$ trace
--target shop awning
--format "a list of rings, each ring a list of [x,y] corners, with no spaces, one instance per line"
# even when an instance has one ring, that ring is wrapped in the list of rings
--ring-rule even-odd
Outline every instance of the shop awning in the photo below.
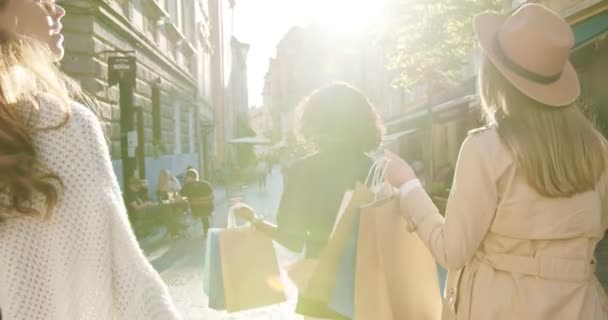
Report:
[[[466,103],[467,104],[476,100],[476,95],[467,95],[462,97],[454,99],[438,105],[432,108],[433,112],[439,112],[450,109],[451,108],[462,105]]]
[[[382,140],[382,142],[392,142],[397,140],[402,137],[409,135],[419,130],[416,129],[408,129],[410,130],[406,130],[390,134],[384,136]]]
[[[608,10],[603,12],[578,23],[573,26],[575,37],[575,48],[578,47],[583,46],[597,37],[608,31]]]
[[[476,95],[470,94],[454,99],[445,102],[432,107],[432,111],[437,115],[463,105],[468,105],[473,102],[477,99]],[[384,126],[389,127],[396,126],[408,121],[423,117],[429,114],[428,108],[419,108],[408,113],[400,117],[386,122]]]
[[[242,138],[238,138],[230,140],[229,143],[234,144],[270,144],[271,142],[270,140],[265,138],[259,137],[240,137]]]
[[[426,108],[419,108],[397,118],[385,122],[385,127],[389,127],[400,124],[407,121],[422,117],[428,114],[428,109]]]

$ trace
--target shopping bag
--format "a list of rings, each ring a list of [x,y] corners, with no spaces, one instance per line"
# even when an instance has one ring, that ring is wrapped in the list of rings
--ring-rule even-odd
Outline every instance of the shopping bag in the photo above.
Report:
[[[207,294],[209,301],[209,307],[216,310],[224,310],[225,308],[223,279],[220,255],[219,235],[222,230],[213,228],[208,230],[206,245],[203,280],[203,291]]]
[[[336,230],[332,238],[337,238],[339,230],[344,233],[343,237],[348,239],[342,253],[337,257],[341,257],[337,271],[335,284],[331,293],[329,307],[333,310],[350,319],[385,319],[382,312],[374,313],[357,310],[363,308],[357,305],[363,303],[367,305],[368,301],[360,301],[367,299],[371,300],[382,299],[382,288],[379,284],[361,280],[363,273],[380,269],[374,259],[367,261],[370,256],[377,253],[374,249],[363,254],[369,257],[363,258],[359,256],[360,246],[367,246],[367,242],[375,244],[361,234],[367,232],[366,223],[361,215],[360,208],[365,205],[374,201],[378,195],[380,189],[376,188],[385,168],[384,163],[380,160],[373,164],[368,174],[365,184],[357,184],[355,191],[359,194],[358,201],[351,201],[350,216],[346,215],[340,222],[344,224]],[[357,286],[361,287],[364,282],[369,288],[357,290]],[[361,314],[367,314],[371,317],[362,317]],[[362,283],[358,285],[357,280]]]
[[[225,298],[225,309],[230,312],[246,310],[285,302],[286,298],[272,241],[269,237],[257,230],[252,226],[223,229],[219,235],[219,246]]]
[[[329,301],[335,284],[339,266],[350,237],[352,238],[356,229],[358,208],[362,205],[373,201],[373,193],[361,183],[357,183],[354,189],[345,193],[342,205],[337,217],[330,239],[318,258],[318,260],[307,287],[301,291],[303,296],[310,299],[327,304]],[[355,239],[350,239],[349,244],[352,246]],[[354,250],[354,246],[349,248]]]
[[[360,221],[358,231],[358,236],[355,267],[354,314],[352,318],[356,320],[379,319],[387,320],[396,319],[392,313],[386,276],[382,263],[379,248],[379,241],[377,233],[375,212],[369,210],[369,206],[362,206],[360,209]]]
[[[315,258],[304,258],[306,259],[301,259],[291,264],[286,268],[288,276],[292,283],[293,283],[300,293],[304,292],[307,288],[313,273],[316,268],[318,264],[319,260]]]
[[[437,320],[441,318],[442,301],[439,286],[436,263],[429,250],[415,232],[411,231],[405,219],[400,215],[399,200],[396,196],[361,208],[362,225],[368,217],[370,222],[375,225],[375,237],[378,255],[378,259],[384,279],[383,283],[386,285],[389,307],[393,319]],[[364,259],[361,246],[358,254]],[[387,307],[381,304],[380,308]],[[360,242],[364,240],[360,236]]]
[[[348,233],[344,249],[340,256],[335,276],[335,282],[331,290],[328,305],[330,309],[350,319],[354,319],[355,309],[355,283],[357,268],[356,270],[357,248],[358,244],[359,216],[357,209]]]

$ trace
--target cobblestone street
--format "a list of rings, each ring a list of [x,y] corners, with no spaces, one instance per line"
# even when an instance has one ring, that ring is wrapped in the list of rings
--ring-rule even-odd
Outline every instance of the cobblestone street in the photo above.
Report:
[[[301,319],[292,312],[295,307],[294,293],[293,288],[289,289],[287,303],[258,310],[232,314],[207,309],[207,298],[202,289],[202,278],[203,272],[205,240],[202,236],[202,225],[199,221],[190,220],[191,224],[190,231],[192,238],[163,242],[151,248],[144,247],[149,259],[168,286],[175,302],[183,315],[184,319],[191,320],[207,319],[205,320],[228,319],[232,320],[247,319],[282,320]],[[268,180],[267,189],[263,191],[259,190],[257,186],[245,186],[239,191],[226,194],[224,190],[218,190],[216,212],[212,223],[213,227],[224,227],[227,220],[227,213],[231,198],[237,197],[249,204],[261,215],[273,221],[282,191],[282,178],[279,168],[275,168]],[[280,264],[284,265],[293,260],[292,254],[277,246],[277,252]]]

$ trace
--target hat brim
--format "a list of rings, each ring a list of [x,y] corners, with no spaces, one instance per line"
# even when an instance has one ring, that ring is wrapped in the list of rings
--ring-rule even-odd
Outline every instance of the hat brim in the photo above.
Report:
[[[543,84],[532,81],[523,77],[512,71],[502,62],[493,45],[495,36],[507,19],[507,16],[494,13],[484,13],[475,17],[474,26],[477,35],[481,46],[485,54],[502,74],[507,79],[519,90],[527,96],[546,105],[559,107],[569,105],[575,102],[580,95],[580,83],[577,73],[572,64],[568,61],[559,79],[551,84]]]

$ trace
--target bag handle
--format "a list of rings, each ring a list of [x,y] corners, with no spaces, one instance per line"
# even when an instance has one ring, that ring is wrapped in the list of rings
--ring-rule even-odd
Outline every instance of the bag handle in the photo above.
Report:
[[[382,171],[384,171],[383,168],[388,159],[388,158],[382,156],[378,156],[374,161],[368,173],[367,177],[365,181],[365,185],[371,188],[375,187],[378,183],[378,178]],[[372,183],[370,186],[370,182]]]
[[[375,159],[368,173],[365,183],[365,185],[371,189],[374,193],[375,201],[376,201],[391,194],[392,190],[392,187],[386,183],[385,178],[390,160],[389,158],[383,155],[378,155]]]
[[[238,222],[237,224],[237,219],[234,213],[234,209],[233,207],[228,211],[227,218],[227,229],[230,229],[239,227]],[[249,226],[250,224],[248,221],[247,223],[243,224],[243,226]]]

